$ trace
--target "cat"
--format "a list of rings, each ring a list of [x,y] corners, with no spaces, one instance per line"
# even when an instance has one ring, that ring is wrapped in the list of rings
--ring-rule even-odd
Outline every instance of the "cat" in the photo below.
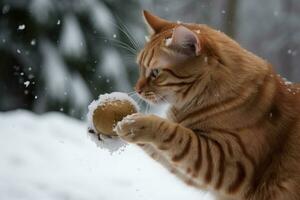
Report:
[[[154,115],[136,114],[131,115],[116,126],[117,133],[122,139],[140,146],[151,156],[188,184],[200,189],[211,191],[218,200],[230,199],[235,200],[300,200],[300,89],[295,84],[289,83],[276,74],[269,63],[241,47],[238,43],[223,33],[202,24],[176,23],[163,19],[144,10],[143,15],[151,35],[150,40],[139,53],[137,60],[139,67],[140,76],[135,88],[137,93],[147,101],[157,104],[167,101],[171,104],[166,119]]]

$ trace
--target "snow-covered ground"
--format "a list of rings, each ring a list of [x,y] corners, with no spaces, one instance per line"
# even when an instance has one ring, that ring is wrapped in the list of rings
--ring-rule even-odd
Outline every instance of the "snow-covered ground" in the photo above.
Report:
[[[129,144],[123,153],[111,155],[105,150],[96,147],[95,145],[86,134],[86,124],[82,122],[68,117],[60,113],[50,113],[43,115],[38,115],[21,110],[3,113],[0,113],[0,199],[11,200],[17,199],[20,200],[68,200],[66,199],[74,200],[118,200],[122,199],[139,200],[166,200],[168,199],[179,200],[185,199],[190,200],[211,200],[212,198],[207,194],[187,186],[178,180],[160,165],[151,159],[138,148]]]

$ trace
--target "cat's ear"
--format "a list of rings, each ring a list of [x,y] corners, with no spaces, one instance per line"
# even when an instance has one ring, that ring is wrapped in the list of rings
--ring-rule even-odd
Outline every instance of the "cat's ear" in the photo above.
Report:
[[[159,33],[166,25],[170,24],[170,22],[166,20],[162,19],[157,16],[156,16],[145,10],[143,10],[143,14],[145,22],[147,25],[149,29],[151,35],[152,34]]]
[[[172,46],[178,49],[183,50],[181,51],[187,54],[191,54],[196,56],[200,55],[201,50],[201,46],[200,41],[196,33],[195,33],[191,30],[185,27],[186,26],[179,25],[173,30],[172,37],[166,40],[166,45],[168,46]]]

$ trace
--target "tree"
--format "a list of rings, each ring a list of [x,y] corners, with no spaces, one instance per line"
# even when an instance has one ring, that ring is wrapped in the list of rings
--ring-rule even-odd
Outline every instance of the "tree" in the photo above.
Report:
[[[118,9],[116,2],[91,0],[33,0],[29,2],[25,0],[4,0],[0,5],[2,9],[0,20],[0,51],[1,55],[0,60],[0,93],[4,95],[0,99],[0,110],[8,110],[18,108],[23,108],[33,110],[39,113],[52,110],[58,110],[80,118],[85,115],[88,103],[99,94],[115,90],[129,91],[131,85],[128,79],[130,62],[126,58],[133,49],[131,42],[133,42],[122,24],[131,22],[129,17],[126,22],[122,22],[113,12]],[[130,6],[139,6],[131,2]]]

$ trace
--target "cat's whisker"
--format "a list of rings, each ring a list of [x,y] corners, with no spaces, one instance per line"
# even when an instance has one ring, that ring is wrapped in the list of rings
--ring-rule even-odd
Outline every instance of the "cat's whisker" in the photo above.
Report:
[[[136,46],[133,46],[130,42],[130,44],[123,42],[120,40],[118,40],[114,38],[113,39],[108,37],[106,37],[102,35],[96,35],[97,38],[101,38],[108,41],[112,41],[117,43],[121,43],[121,44],[130,48],[137,52],[139,50],[134,47]]]
[[[146,103],[146,114],[148,114],[150,110],[150,105],[147,101]]]
[[[137,51],[138,49],[136,44],[131,35],[129,35],[128,30],[126,27],[124,27],[124,24],[122,29],[122,26],[111,21],[106,21],[111,24],[117,28],[119,30],[129,39],[131,46],[132,44],[132,48],[133,48]],[[119,21],[121,24],[124,23],[119,20]],[[126,29],[124,30],[123,28],[124,28]],[[117,18],[119,18],[118,16]],[[126,31],[127,29],[127,33]]]
[[[130,54],[126,55],[124,55],[124,61],[132,63],[132,65],[136,64],[136,55]]]
[[[127,44],[121,41],[113,39],[109,39],[104,37],[99,37],[110,42],[110,44],[114,44],[115,46],[120,47],[126,50],[132,54],[134,56],[136,56],[137,52],[137,50],[135,50],[135,49],[131,47]]]
[[[134,39],[129,30],[123,21],[117,16],[117,18],[120,24],[119,29],[120,30],[123,32],[130,41],[133,46],[135,46],[136,50],[140,49],[141,46],[140,45],[138,41]],[[124,31],[122,28],[122,27],[125,29]]]
[[[136,93],[137,92],[133,91],[126,94],[130,95],[128,96],[132,95],[136,95]]]
[[[156,94],[159,98],[160,99],[166,103],[167,104],[171,104],[166,100],[168,99],[166,99],[162,96],[158,94]]]
[[[141,106],[142,108],[142,104],[144,100],[135,92],[130,92],[128,95],[132,97],[133,99],[134,97],[134,99],[140,108]]]

